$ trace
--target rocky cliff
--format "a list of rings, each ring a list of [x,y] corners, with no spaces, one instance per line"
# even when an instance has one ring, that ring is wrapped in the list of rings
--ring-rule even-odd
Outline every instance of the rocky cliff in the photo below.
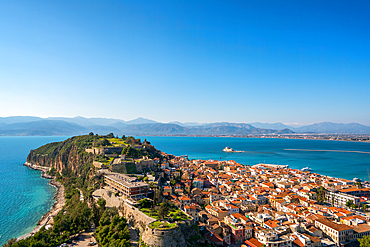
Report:
[[[55,168],[58,172],[62,173],[69,172],[78,173],[82,165],[92,163],[95,154],[87,153],[84,151],[86,147],[92,144],[99,137],[95,136],[84,135],[86,136],[78,136],[70,138],[62,142],[58,142],[47,144],[41,147],[34,150],[31,150],[27,158],[27,162],[35,165]]]

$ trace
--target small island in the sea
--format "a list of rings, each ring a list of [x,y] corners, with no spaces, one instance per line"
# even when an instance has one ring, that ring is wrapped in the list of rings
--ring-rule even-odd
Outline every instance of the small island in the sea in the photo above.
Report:
[[[235,149],[228,147],[225,147],[223,150],[224,152],[228,152],[241,153],[245,151],[241,151],[233,150]]]

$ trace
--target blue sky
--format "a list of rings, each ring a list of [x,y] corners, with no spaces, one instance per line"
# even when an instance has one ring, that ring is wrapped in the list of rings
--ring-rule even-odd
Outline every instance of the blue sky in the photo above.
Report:
[[[369,1],[168,1],[2,1],[0,11],[0,116],[30,115],[43,117],[58,116],[72,117],[76,116],[120,118],[126,120],[142,117],[164,122],[175,121],[220,122],[277,122],[306,124],[325,121],[349,123],[354,122],[370,125],[370,39]]]

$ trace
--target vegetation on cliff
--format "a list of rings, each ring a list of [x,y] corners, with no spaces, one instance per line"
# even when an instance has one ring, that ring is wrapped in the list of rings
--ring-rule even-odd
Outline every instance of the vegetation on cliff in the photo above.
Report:
[[[99,226],[95,233],[96,239],[101,247],[108,247],[110,246],[115,247],[127,247],[131,246],[129,239],[130,239],[130,235],[126,219],[118,216],[118,212],[116,208],[107,209],[103,214],[99,222]]]

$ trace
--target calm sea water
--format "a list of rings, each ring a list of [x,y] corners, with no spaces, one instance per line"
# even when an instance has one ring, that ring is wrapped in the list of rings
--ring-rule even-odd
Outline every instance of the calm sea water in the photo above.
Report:
[[[22,165],[26,160],[29,151],[47,143],[64,140],[67,137],[0,137],[0,229],[0,246],[7,242],[8,239],[29,233],[36,225],[43,215],[50,210],[54,202],[53,198],[56,191],[56,189],[48,184],[48,180],[41,178],[41,172],[30,169]]]
[[[370,153],[361,153],[318,151],[308,151],[286,150],[285,149],[333,150],[370,152],[370,143],[352,142],[319,140],[269,139],[258,138],[198,137],[160,137],[140,136],[142,140],[146,139],[157,148],[165,152],[176,155],[188,155],[190,159],[234,160],[242,164],[253,165],[259,163],[280,164],[289,165],[290,168],[296,168],[300,169],[307,166],[311,168],[313,172],[325,175],[342,178],[351,179],[355,177],[368,180],[367,170],[370,169]],[[226,146],[245,152],[241,153],[226,153],[222,151]]]
[[[285,150],[289,149],[334,150],[370,152],[370,143],[310,140],[269,139],[249,138],[188,137],[141,137],[142,140],[147,139],[157,148],[165,152],[176,155],[188,155],[190,159],[234,160],[242,164],[253,165],[259,163],[286,164],[290,167],[300,169],[307,166],[314,172],[331,176],[351,179],[355,177],[367,180],[367,171],[370,167],[370,154],[362,153],[337,152],[321,151],[317,152],[309,151]],[[34,149],[47,143],[64,140],[68,137],[0,137],[0,241],[0,245],[4,244],[8,239],[28,233],[35,227],[37,222],[53,205],[53,199],[56,189],[48,184],[48,180],[41,178],[39,171],[32,170],[21,165],[25,162],[30,149]],[[227,146],[231,147],[236,150],[245,151],[244,153],[226,153],[221,150]]]

